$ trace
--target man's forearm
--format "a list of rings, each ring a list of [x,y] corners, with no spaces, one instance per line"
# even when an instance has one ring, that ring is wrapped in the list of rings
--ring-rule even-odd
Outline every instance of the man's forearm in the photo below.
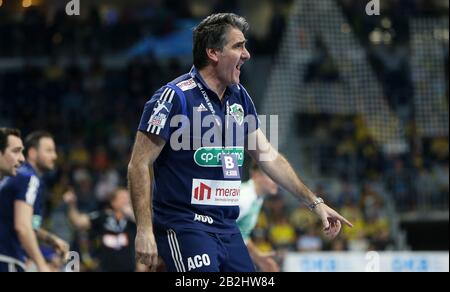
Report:
[[[288,191],[293,194],[307,204],[311,204],[316,199],[316,195],[303,183],[287,160],[279,153],[274,161],[263,161],[259,163],[261,167],[275,182]]]
[[[45,244],[53,247],[57,245],[57,241],[56,236],[45,230],[41,228],[37,230],[36,231],[36,235],[38,240],[43,243]]]
[[[145,230],[153,230],[152,223],[152,215],[151,208],[152,208],[150,191],[151,189],[151,178],[149,168],[148,166],[141,163],[135,165],[131,163],[128,168],[128,180],[132,203],[135,216],[136,222],[138,229]]]
[[[43,229],[38,229],[36,232],[37,238],[42,242],[47,245],[51,247],[60,255],[64,258],[66,257],[70,247],[69,244],[57,236]]]
[[[38,241],[37,236],[35,232],[32,228],[26,228],[17,231],[18,238],[23,248],[27,254],[30,259],[38,266],[41,266],[46,264],[46,262],[40,250]]]
[[[248,250],[251,257],[254,261],[257,261],[259,257],[259,252],[257,248],[254,244],[252,240],[250,239],[246,241],[246,245]]]
[[[68,205],[68,217],[70,222],[78,229],[86,230],[90,229],[91,225],[90,219],[88,215],[82,214],[79,211],[75,203],[73,203]]]

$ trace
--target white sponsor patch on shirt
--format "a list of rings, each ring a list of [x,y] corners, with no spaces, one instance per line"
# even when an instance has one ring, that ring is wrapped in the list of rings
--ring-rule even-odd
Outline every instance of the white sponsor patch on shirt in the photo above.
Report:
[[[105,234],[102,239],[104,245],[108,248],[116,250],[119,250],[129,245],[129,240],[127,234],[123,233],[115,235],[111,234]]]
[[[192,78],[181,82],[176,85],[178,87],[183,91],[191,90],[192,89],[196,87],[197,87],[197,85],[195,81]]]
[[[241,181],[227,181],[209,180],[193,179],[192,190],[191,204],[196,205],[224,206],[239,206],[240,193]]]

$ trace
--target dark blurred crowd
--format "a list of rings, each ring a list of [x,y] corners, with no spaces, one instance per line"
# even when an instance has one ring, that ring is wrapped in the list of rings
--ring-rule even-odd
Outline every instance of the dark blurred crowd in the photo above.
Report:
[[[128,6],[116,1],[103,7],[83,4],[83,9],[80,16],[67,16],[63,4],[57,10],[53,7],[47,9],[37,6],[32,6],[26,9],[21,8],[19,1],[4,1],[0,9],[0,57],[40,57],[56,55],[62,55],[73,57],[85,55],[118,54],[128,49],[142,39],[149,36],[161,37],[170,35],[180,29],[179,24],[180,20],[192,20],[196,22],[210,14],[220,12],[233,12],[240,13],[263,22],[264,30],[256,23],[252,28],[256,33],[250,35],[249,39],[252,44],[253,53],[260,54],[273,54],[283,33],[286,21],[286,17],[292,0],[285,0],[243,1],[239,0],[227,1],[217,0],[213,1],[199,0],[180,1],[176,0],[162,1],[154,0],[152,1],[135,1]],[[254,9],[256,4],[265,9]]]
[[[416,18],[443,17],[448,16],[448,1],[398,0],[380,1],[381,16],[369,16],[362,12],[369,1],[357,0],[340,0],[339,2],[351,26],[352,30],[366,49],[368,59],[383,88],[383,94],[392,110],[399,119],[408,144],[405,153],[398,155],[387,154],[370,135],[362,117],[337,117],[321,115],[301,116],[300,121],[302,137],[309,132],[313,144],[317,146],[314,155],[319,162],[320,173],[329,176],[340,177],[347,181],[350,177],[354,181],[377,180],[384,181],[388,190],[393,194],[397,209],[404,211],[412,211],[420,208],[448,210],[449,185],[448,180],[449,167],[448,162],[449,149],[448,136],[428,138],[421,137],[418,132],[415,98],[415,91],[420,84],[414,84],[411,65],[414,48],[411,42],[411,19]],[[318,36],[315,42],[316,51],[315,56],[306,68],[304,82],[320,82],[327,83],[340,81],[340,72],[324,41]],[[448,81],[448,37],[441,40],[445,63],[433,70],[443,70]],[[448,108],[449,94],[447,81],[443,106]],[[441,99],[433,96],[429,98]]]
[[[330,177],[338,177],[343,183],[370,182],[380,182],[393,197],[391,198],[396,204],[397,211],[422,211],[431,209],[440,210],[448,210],[449,184],[448,176],[449,172],[449,147],[448,138],[432,138],[424,139],[417,145],[415,131],[411,128],[408,132],[411,150],[401,155],[387,155],[371,137],[363,118],[356,116],[303,115],[299,119],[302,133],[305,137],[309,137],[312,144],[310,156],[314,158],[321,174]]]

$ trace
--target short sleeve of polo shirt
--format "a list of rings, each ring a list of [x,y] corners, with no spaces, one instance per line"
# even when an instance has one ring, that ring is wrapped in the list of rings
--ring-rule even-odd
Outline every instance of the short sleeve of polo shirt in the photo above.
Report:
[[[156,135],[167,141],[169,140],[171,135],[175,128],[171,129],[170,124],[171,119],[175,116],[181,114],[181,109],[180,100],[175,90],[167,86],[164,86],[155,93],[152,97],[145,105],[138,130],[142,132]]]
[[[256,108],[252,99],[245,88],[241,85],[240,85],[242,89],[245,107],[245,116],[249,121],[248,117],[251,116],[253,117],[256,123],[253,127],[249,127],[252,125],[247,125],[246,132],[247,135],[250,134],[256,130],[259,129],[260,125],[260,120],[259,120]]]
[[[15,200],[22,201],[33,207],[34,207],[37,198],[40,185],[40,181],[38,177],[34,175],[28,175],[18,174],[14,179],[15,184],[16,188],[16,193]]]

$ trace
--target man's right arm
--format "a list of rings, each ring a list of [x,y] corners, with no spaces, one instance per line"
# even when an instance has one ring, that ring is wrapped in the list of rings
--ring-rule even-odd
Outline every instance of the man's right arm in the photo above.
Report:
[[[158,261],[158,254],[155,240],[153,232],[152,220],[151,181],[150,169],[153,169],[153,164],[160,154],[166,143],[164,139],[152,134],[148,134],[138,131],[130,162],[128,166],[128,181],[137,227],[137,233],[135,245],[136,251],[136,261],[148,266],[155,271]]]
[[[79,211],[77,207],[77,197],[73,190],[69,190],[63,195],[63,199],[66,204],[67,204],[68,208],[68,217],[70,222],[74,225],[76,229],[83,230],[87,230],[91,229],[92,224],[89,216],[85,214],[81,214]]]
[[[36,234],[32,226],[33,207],[21,200],[17,200],[14,206],[15,210],[14,211],[15,216],[14,221],[14,227],[17,234],[19,240],[22,246],[30,259],[35,263],[37,267],[40,272],[49,272],[50,270],[47,265],[45,260],[40,250]]]
[[[275,256],[275,252],[265,253],[261,252],[251,239],[245,241],[250,255],[256,265],[260,270],[262,272],[280,272],[280,268],[278,264],[273,257]]]

